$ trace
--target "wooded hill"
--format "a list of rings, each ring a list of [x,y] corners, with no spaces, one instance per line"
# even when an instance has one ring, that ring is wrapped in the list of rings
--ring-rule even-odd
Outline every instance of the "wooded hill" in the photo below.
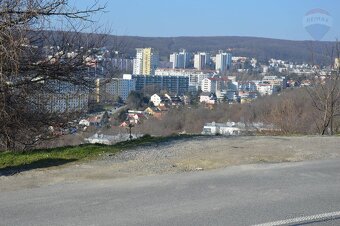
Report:
[[[169,59],[169,54],[183,48],[190,52],[203,51],[208,51],[229,50],[235,56],[239,56],[254,57],[263,62],[271,58],[279,59],[301,63],[311,63],[329,65],[332,61],[330,56],[332,55],[331,50],[335,43],[329,42],[303,41],[296,41],[249,37],[226,37],[176,37],[172,38],[156,37],[115,36],[110,36],[110,42],[112,46],[118,43],[124,43],[125,50],[128,56],[134,57],[135,53],[135,48],[142,47],[152,47],[158,50],[162,59]]]
[[[215,52],[219,50],[227,50],[235,56],[255,57],[262,62],[266,62],[271,58],[300,63],[304,63],[324,65],[328,65],[333,64],[332,49],[335,45],[335,42],[303,41],[296,41],[275,39],[251,37],[223,36],[209,37],[149,37],[127,36],[117,36],[111,35],[91,34],[92,39],[95,35],[100,39],[106,39],[106,47],[111,50],[117,50],[127,57],[134,57],[136,52],[135,48],[151,47],[158,50],[162,60],[168,60],[171,53],[183,48],[190,52],[202,51]],[[65,32],[58,32],[46,31],[45,35],[50,38],[44,40],[43,45],[49,44],[52,39],[54,45],[59,38],[59,41]]]

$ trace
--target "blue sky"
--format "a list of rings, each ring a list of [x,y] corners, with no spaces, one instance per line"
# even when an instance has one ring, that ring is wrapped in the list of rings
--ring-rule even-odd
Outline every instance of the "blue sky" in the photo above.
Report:
[[[333,20],[333,24],[330,30],[323,39],[333,41],[340,36],[340,0],[99,0],[99,4],[107,4],[106,12],[95,17],[99,24],[110,27],[113,34],[122,35],[150,36],[154,37],[195,36],[249,36],[264,37],[295,40],[311,40],[312,38],[303,26],[303,20],[305,13],[312,9],[320,8],[329,12]],[[73,0],[76,7],[81,8],[94,2],[93,0]]]

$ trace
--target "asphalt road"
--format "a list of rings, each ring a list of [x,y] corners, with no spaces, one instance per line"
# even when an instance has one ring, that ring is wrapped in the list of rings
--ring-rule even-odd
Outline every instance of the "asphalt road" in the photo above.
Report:
[[[340,160],[276,164],[267,164],[240,166],[206,172],[194,172],[179,174],[122,179],[81,181],[48,186],[11,192],[0,192],[0,225],[120,225],[252,225],[273,222],[265,225],[275,225],[285,223],[276,221],[291,219],[290,225],[340,225],[340,170]],[[312,217],[301,219],[293,219],[306,216]]]

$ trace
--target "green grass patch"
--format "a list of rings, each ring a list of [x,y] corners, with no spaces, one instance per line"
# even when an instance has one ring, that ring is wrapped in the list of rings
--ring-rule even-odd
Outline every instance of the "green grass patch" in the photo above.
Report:
[[[18,172],[33,169],[57,166],[77,161],[86,161],[98,158],[100,154],[109,153],[115,154],[123,150],[130,149],[142,146],[162,143],[180,139],[186,139],[192,137],[192,135],[175,135],[167,137],[153,137],[149,135],[146,135],[140,138],[130,141],[121,142],[111,146],[97,144],[93,145],[89,144],[72,147],[65,147],[49,149],[42,149],[20,152],[0,152],[0,171],[11,171]]]
[[[119,150],[113,146],[91,145],[81,145],[83,146],[71,147],[67,147],[50,149],[42,150],[36,150],[21,152],[4,152],[0,153],[0,171],[12,171],[27,170],[39,168],[44,168],[53,166],[57,166],[76,161],[84,160],[88,160],[97,157],[101,153],[115,153]]]

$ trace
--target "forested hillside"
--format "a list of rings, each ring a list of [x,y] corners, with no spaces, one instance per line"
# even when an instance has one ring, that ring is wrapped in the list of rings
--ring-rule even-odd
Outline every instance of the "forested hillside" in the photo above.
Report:
[[[184,47],[188,51],[192,52],[199,51],[214,51],[230,49],[234,56],[240,56],[255,57],[262,61],[266,61],[271,58],[273,58],[302,63],[308,63],[315,62],[315,64],[330,64],[330,49],[333,43],[329,42],[297,41],[282,40],[265,38],[243,37],[174,37],[176,38],[152,37],[112,36],[111,35],[110,42],[113,46],[118,44],[125,47],[124,51],[130,56],[134,56],[135,52],[135,48],[142,47],[152,47],[159,50],[161,57],[164,59],[168,58],[170,53]]]

